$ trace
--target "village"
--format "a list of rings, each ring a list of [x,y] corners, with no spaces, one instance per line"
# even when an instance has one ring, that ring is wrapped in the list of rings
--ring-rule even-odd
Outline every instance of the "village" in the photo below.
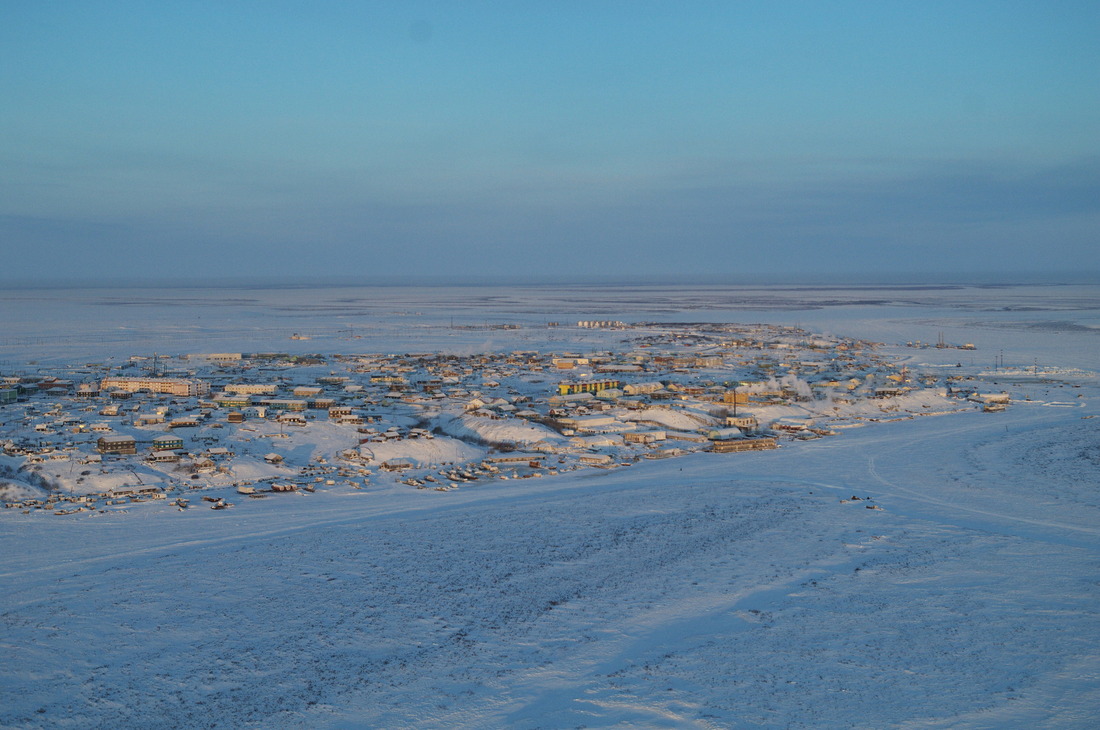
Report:
[[[1007,392],[983,392],[973,376],[947,369],[918,373],[884,353],[880,343],[816,334],[791,326],[714,324],[637,324],[585,320],[575,328],[607,334],[607,349],[587,352],[520,350],[463,355],[439,353],[369,354],[212,353],[134,355],[124,362],[92,363],[3,373],[0,390],[0,500],[5,508],[25,514],[105,514],[156,502],[174,509],[241,507],[247,500],[305,495],[325,490],[416,489],[443,492],[504,480],[545,478],[583,468],[620,469],[647,459],[665,459],[705,450],[722,459],[835,435],[871,423],[979,409],[995,412],[1008,406]]]

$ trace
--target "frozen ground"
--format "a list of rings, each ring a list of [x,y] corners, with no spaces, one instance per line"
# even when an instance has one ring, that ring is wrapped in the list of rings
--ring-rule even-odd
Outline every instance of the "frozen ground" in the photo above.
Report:
[[[654,286],[414,287],[265,288],[33,289],[0,291],[0,309],[6,326],[0,337],[0,368],[21,367],[27,360],[75,362],[156,352],[405,352],[419,349],[463,353],[556,346],[582,348],[606,345],[606,332],[546,329],[547,322],[570,324],[589,319],[665,322],[759,322],[802,325],[807,328],[887,342],[936,341],[941,333],[949,342],[975,341],[980,351],[964,357],[964,364],[991,366],[1002,349],[1008,364],[1095,368],[1095,349],[1066,345],[1100,337],[1100,287],[1093,285],[1051,286],[949,286],[807,287],[803,286],[675,287]],[[958,351],[924,352],[934,359],[939,355],[959,357]],[[491,329],[502,324],[521,325],[519,330]],[[293,332],[310,339],[291,340]]]
[[[69,516],[0,514],[0,727],[508,727],[513,728],[636,727],[1089,728],[1100,709],[1100,419],[1095,332],[1062,328],[1057,335],[1035,334],[968,300],[965,308],[937,311],[980,345],[976,356],[993,361],[983,331],[1053,364],[1087,371],[1014,384],[1033,396],[998,415],[972,412],[846,429],[840,435],[764,453],[709,454],[438,492],[404,488],[340,489],[254,501],[244,510],[178,512],[166,504],[146,504],[128,512]],[[880,339],[891,328],[908,332],[889,307],[862,309],[843,333]],[[930,365],[958,353],[899,348],[898,354]],[[980,310],[999,328],[968,330],[960,319]],[[1051,318],[1087,322],[1096,312],[1091,305]],[[64,347],[46,343],[55,358]]]

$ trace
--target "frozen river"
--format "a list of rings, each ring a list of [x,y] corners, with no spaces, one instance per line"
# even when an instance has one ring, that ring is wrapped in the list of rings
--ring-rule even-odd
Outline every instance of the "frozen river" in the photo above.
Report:
[[[750,287],[586,286],[474,287],[192,288],[11,290],[0,294],[0,311],[7,326],[0,336],[0,361],[16,368],[26,360],[65,360],[123,358],[133,354],[239,351],[322,352],[397,352],[409,349],[491,350],[508,348],[584,344],[582,333],[563,334],[546,324],[574,325],[579,320],[726,322],[792,324],[813,330],[896,343],[918,340],[935,343],[941,335],[950,343],[974,342],[989,366],[1004,351],[1006,364],[1095,367],[1100,333],[1100,285],[1064,285],[824,287],[774,286]],[[518,332],[490,328],[500,325],[519,325]],[[310,339],[291,340],[294,333]]]

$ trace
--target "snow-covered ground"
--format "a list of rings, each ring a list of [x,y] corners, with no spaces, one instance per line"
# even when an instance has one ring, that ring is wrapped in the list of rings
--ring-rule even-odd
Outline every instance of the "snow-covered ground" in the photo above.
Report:
[[[1011,292],[1033,309],[997,310],[999,291],[914,292],[928,302],[860,306],[844,329],[842,306],[793,311],[786,320],[810,327],[813,311],[842,334],[899,343],[934,339],[939,327],[979,345],[977,353],[897,347],[897,357],[933,366],[961,356],[985,370],[1006,342],[1018,362],[1080,370],[1029,378],[996,371],[987,381],[1016,393],[1007,412],[898,419],[771,451],[693,455],[610,470],[583,470],[541,479],[484,482],[451,491],[417,490],[380,479],[372,489],[335,488],[250,501],[247,510],[177,509],[162,502],[121,511],[64,516],[0,513],[0,727],[501,727],[516,728],[641,727],[1088,728],[1100,712],[1100,386],[1097,382],[1096,288],[1086,292]],[[515,349],[526,333],[428,331],[420,350],[481,335]],[[591,317],[629,320],[628,294],[612,292],[591,304]],[[699,319],[696,294],[660,298],[668,318]],[[416,344],[400,327],[411,315],[389,311],[376,325],[402,344]],[[35,357],[73,358],[62,343],[42,339]],[[935,307],[934,325],[899,316],[899,308]],[[245,310],[242,321],[275,331],[277,316]],[[397,308],[430,311],[432,304],[403,293]],[[512,308],[545,316],[549,296]],[[9,361],[34,347],[12,340],[2,348]],[[754,311],[722,311],[730,321],[763,321]],[[321,454],[347,447],[333,428],[332,442],[314,445]],[[320,332],[330,321],[313,314],[298,329]],[[311,448],[296,434],[274,449]],[[1043,329],[1038,310],[1051,321],[1082,324]],[[393,350],[363,337],[363,351]]]

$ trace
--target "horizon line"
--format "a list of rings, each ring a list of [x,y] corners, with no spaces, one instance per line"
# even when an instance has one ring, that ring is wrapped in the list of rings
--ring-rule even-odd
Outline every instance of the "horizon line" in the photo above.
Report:
[[[1069,271],[1047,272],[1021,271],[927,271],[923,272],[867,272],[803,274],[782,273],[619,275],[572,274],[537,277],[518,275],[416,275],[380,276],[270,275],[103,277],[76,277],[0,279],[0,284],[7,290],[120,288],[124,289],[169,288],[245,288],[250,289],[295,288],[408,287],[441,286],[461,288],[477,286],[580,287],[603,286],[619,287],[638,286],[801,286],[827,287],[850,286],[995,286],[1100,284],[1100,271]]]

